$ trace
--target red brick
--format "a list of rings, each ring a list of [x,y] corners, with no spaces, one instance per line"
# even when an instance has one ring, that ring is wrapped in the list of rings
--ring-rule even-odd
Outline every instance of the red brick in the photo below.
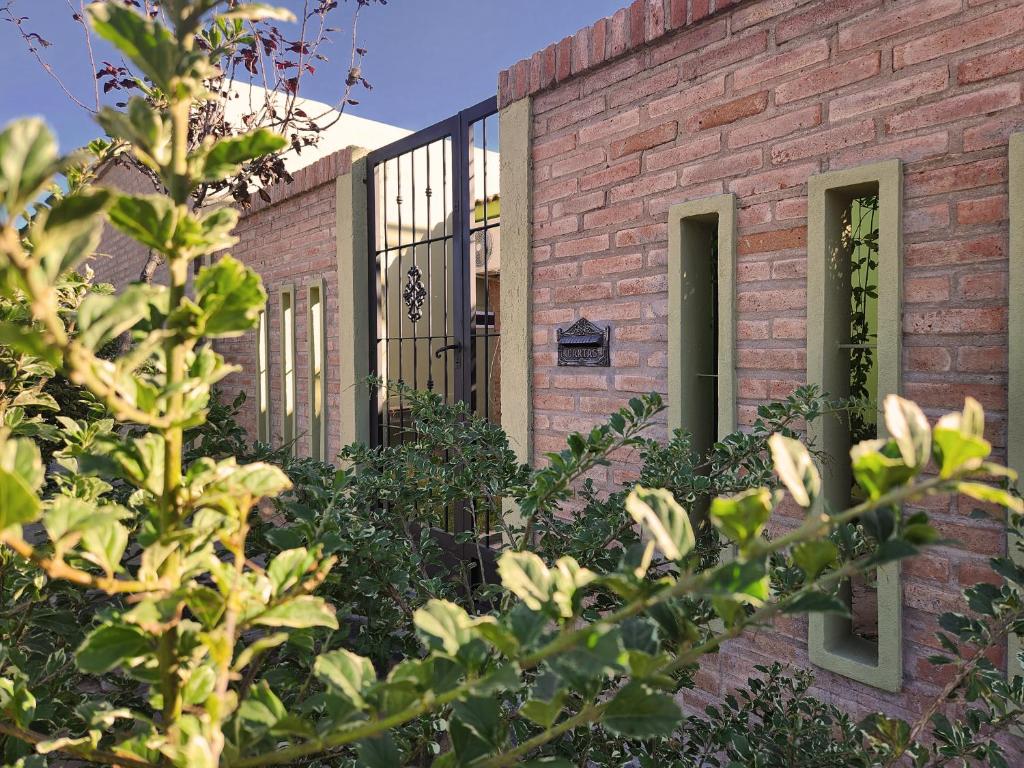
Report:
[[[904,282],[904,293],[906,302],[910,304],[943,302],[948,300],[950,296],[949,277],[908,277]]]
[[[935,59],[1007,36],[1019,34],[1024,28],[1024,7],[1018,6],[984,16],[971,22],[956,24],[950,28],[897,46],[893,50],[893,68],[898,69],[918,63]]]
[[[1005,159],[998,158],[946,166],[937,169],[917,172],[906,175],[905,185],[908,196],[939,194],[1005,183],[1007,176],[1007,164]]]
[[[610,299],[612,295],[611,283],[598,283],[596,284],[579,284],[559,287],[555,291],[555,301],[563,304]]]
[[[595,124],[585,126],[579,129],[579,143],[584,144],[601,140],[630,129],[636,128],[640,123],[639,110],[635,108],[628,111],[603,120]]]
[[[587,213],[584,217],[584,229],[590,229],[622,224],[637,220],[643,213],[643,203],[638,201],[631,203],[609,207]]]
[[[958,276],[957,281],[957,293],[961,298],[969,301],[973,300],[1004,299],[1007,295],[1008,276],[1006,272],[971,272]]]
[[[728,42],[719,47],[700,51],[701,55],[692,62],[692,69],[687,65],[683,70],[683,76],[695,78],[714,72],[731,64],[749,59],[767,50],[768,34],[765,30],[744,36],[734,37]]]
[[[532,154],[534,162],[542,161],[565,153],[571,151],[576,148],[576,136],[571,134],[546,141],[534,143],[532,147]]]
[[[753,195],[761,194],[804,185],[809,176],[820,171],[820,166],[815,163],[768,171],[760,174],[746,176],[732,181],[729,185],[730,190],[742,198]]]
[[[679,174],[681,187],[688,187],[705,182],[722,179],[732,176],[746,173],[759,168],[764,165],[761,150],[755,150],[729,154],[720,159],[709,161],[682,169]]]
[[[608,107],[614,107],[647,98],[654,94],[659,93],[675,86],[678,82],[679,77],[678,70],[674,68],[669,68],[642,79],[634,78],[625,86],[616,90],[608,95]]]
[[[779,251],[797,248],[806,247],[807,238],[807,227],[795,227],[788,229],[773,230],[768,232],[744,235],[740,238],[737,247],[737,254],[742,255]]]
[[[693,87],[686,88],[674,94],[647,103],[647,112],[651,119],[656,119],[668,113],[681,111],[723,95],[725,90],[725,77],[722,76]]]
[[[725,38],[727,31],[726,21],[718,21],[710,24],[703,25],[683,31],[653,49],[651,57],[652,66],[658,66],[662,64],[679,58],[696,50],[702,50],[708,46]]]
[[[646,0],[644,39],[646,41],[650,41],[659,37],[664,34],[666,28],[665,23],[665,15],[664,0]]]
[[[616,159],[637,152],[641,152],[666,143],[675,139],[678,134],[678,125],[677,121],[671,121],[633,135],[627,138],[612,143],[610,150],[610,159]]]
[[[594,148],[577,154],[556,162],[552,164],[551,169],[552,176],[556,178],[562,176],[568,175],[593,166],[605,162],[605,150],[600,148]]]
[[[545,282],[564,279],[575,278],[579,270],[579,265],[574,262],[564,262],[542,267],[535,267],[533,270],[533,275],[535,282]]]
[[[619,231],[615,236],[615,247],[629,247],[654,242],[665,242],[667,238],[667,224],[653,224]]]
[[[768,102],[768,91],[763,91],[736,99],[714,107],[709,108],[691,115],[686,122],[687,129],[694,132],[728,124],[764,112]]]
[[[568,196],[577,192],[579,188],[579,181],[574,177],[556,182],[551,182],[535,185],[534,196],[534,202],[538,204],[542,204]]]
[[[760,142],[783,137],[788,135],[821,124],[821,105],[816,105],[732,129],[728,136],[728,147],[737,148]]]
[[[906,362],[909,370],[920,372],[945,372],[950,370],[952,361],[949,351],[943,347],[908,347],[906,351]]]
[[[562,390],[582,389],[595,390],[604,390],[608,389],[608,381],[604,376],[595,374],[559,374],[551,376],[551,383],[553,387]]]
[[[1008,367],[1007,347],[992,347],[966,346],[958,348],[957,357],[957,370],[972,373],[1005,373]]]
[[[577,214],[597,209],[603,206],[605,202],[605,193],[602,191],[598,191],[587,194],[576,195],[569,199],[555,204],[552,208],[552,212],[554,216],[562,216],[568,214]]]
[[[791,15],[777,24],[775,28],[775,41],[780,44],[786,41],[835,24],[839,21],[864,12],[879,5],[881,0],[832,0],[826,3],[813,4],[804,12]],[[866,15],[857,20],[864,21],[870,19],[871,15]]]
[[[768,370],[800,370],[806,368],[806,352],[802,349],[738,349],[736,362],[737,368]]]
[[[739,209],[737,213],[737,225],[742,229],[763,225],[769,223],[772,218],[771,205],[768,203],[761,203],[762,204],[744,206]]]
[[[605,302],[588,307],[588,317],[593,321],[606,320],[639,320],[642,314],[643,306],[640,302]]]
[[[807,259],[802,257],[797,259],[789,259],[777,260],[773,262],[771,275],[772,279],[780,280],[789,279],[802,278],[806,277],[807,271]]]
[[[768,280],[771,275],[771,267],[770,263],[766,261],[752,262],[745,261],[737,264],[735,272],[736,283],[757,282]]]
[[[1015,46],[1017,47],[983,55],[977,58],[961,63],[958,68],[957,81],[962,84],[968,84],[1012,73],[1024,69],[1024,46]]]
[[[949,205],[945,202],[922,207],[908,207],[904,213],[904,233],[909,234],[932,231],[947,228],[949,224]]]
[[[629,296],[662,293],[667,292],[667,275],[656,275],[652,276],[626,279],[618,281],[617,286],[617,292],[619,296]]]
[[[619,255],[595,259],[588,259],[582,262],[582,271],[584,276],[602,276],[641,269],[643,265],[643,255],[638,252],[633,254]]]
[[[595,22],[590,31],[591,47],[589,59],[593,66],[600,64],[606,60],[606,50],[607,20],[602,18]]]
[[[905,264],[910,267],[920,266],[924,267],[941,266],[956,264],[972,264],[1005,259],[1005,238],[1001,236],[987,236],[969,240],[944,240],[935,242],[917,243],[908,245],[905,250]]]
[[[572,74],[572,63],[573,41],[573,37],[565,37],[558,43],[556,51],[556,57],[555,76],[558,82],[562,82],[568,79]]]
[[[949,81],[947,68],[942,67],[892,81],[877,87],[832,100],[829,105],[829,118],[832,123],[853,117],[861,117],[866,113],[882,109],[890,109],[895,105],[943,91],[947,86]]]
[[[907,333],[920,334],[931,334],[998,333],[1006,330],[1006,309],[999,307],[968,309],[945,308],[941,310],[917,312],[905,312],[904,317],[904,328]]]
[[[872,43],[959,12],[963,6],[961,0],[926,0],[922,2],[898,5],[891,11],[872,14],[841,25],[838,38],[840,49],[848,50]]]
[[[785,220],[799,218],[805,218],[807,214],[807,200],[805,196],[800,198],[792,198],[778,201],[775,205],[775,217],[779,220]]]
[[[803,70],[812,65],[827,60],[829,55],[829,45],[827,40],[816,40],[798,48],[778,54],[771,58],[736,69],[733,74],[733,87],[738,91],[790,73]]]
[[[575,257],[607,250],[609,246],[609,238],[607,234],[590,236],[573,240],[562,240],[555,244],[554,254],[556,258]]]
[[[639,175],[641,167],[641,160],[637,158],[582,176],[579,181],[579,186],[581,190],[585,191],[615,183]]]
[[[806,338],[806,320],[802,318],[774,318],[772,321],[772,337],[776,339],[799,340]]]
[[[566,104],[563,108],[552,111],[547,118],[546,127],[549,132],[557,131],[577,124],[602,113],[606,108],[604,96],[581,100],[574,100]]]
[[[670,0],[668,21],[667,25],[669,29],[675,29],[686,26],[687,22],[687,12],[688,0]]]
[[[737,293],[737,309],[742,313],[773,312],[790,309],[804,309],[806,305],[806,291],[802,289],[779,289],[777,290],[761,290]]]
[[[591,45],[590,30],[587,28],[582,28],[573,36],[571,63],[571,69],[573,74],[577,74],[588,69],[590,65],[590,59]]]
[[[608,41],[607,54],[609,59],[619,56],[625,52],[629,46],[628,13],[628,8],[622,8],[614,13],[610,18],[609,23]]]
[[[987,121],[977,126],[966,129],[963,134],[963,151],[971,152],[1007,144],[1009,135],[1024,127],[1024,115],[1010,115]]]
[[[768,320],[738,320],[736,324],[736,339],[743,341],[750,341],[765,340],[769,339],[769,333],[770,325]],[[741,394],[741,397],[750,396]]]
[[[878,75],[880,71],[881,53],[875,51],[837,65],[804,73],[794,79],[777,85],[775,89],[775,103],[779,105],[824,93],[832,94],[844,87]]]
[[[886,120],[886,129],[891,132],[907,131],[984,114],[990,114],[1021,104],[1021,83],[1008,83],[972,93],[953,96],[934,103],[891,116]]]
[[[741,30],[759,24],[764,21],[787,11],[791,10],[799,5],[798,0],[762,0],[759,2],[746,4],[732,16],[732,30]]]
[[[556,219],[534,227],[534,239],[541,240],[553,237],[559,237],[576,232],[579,228],[579,224],[578,219],[574,216]]]
[[[673,147],[650,152],[646,156],[646,169],[652,171],[656,171],[685,164],[716,153],[721,149],[721,136],[717,134],[709,134]]]
[[[771,154],[773,164],[783,164],[793,160],[818,155],[826,155],[852,145],[862,144],[873,140],[875,135],[873,120],[868,119],[842,127],[825,130],[809,136],[783,142],[772,147]]]
[[[920,136],[915,136],[908,138],[852,147],[838,153],[830,159],[830,168],[839,169],[898,157],[908,164],[922,160],[947,155],[949,146],[949,135],[944,131]]]
[[[667,383],[659,378],[647,376],[625,375],[615,375],[615,387],[618,391],[645,394],[654,392],[667,393]]]
[[[675,171],[670,171],[656,175],[647,175],[635,181],[614,188],[610,191],[609,198],[611,202],[616,202],[637,197],[644,197],[674,188],[677,182],[677,176]]]
[[[965,200],[957,203],[957,222],[961,225],[973,225],[998,223],[1008,219],[1008,199],[1006,195],[997,195],[973,200]]]

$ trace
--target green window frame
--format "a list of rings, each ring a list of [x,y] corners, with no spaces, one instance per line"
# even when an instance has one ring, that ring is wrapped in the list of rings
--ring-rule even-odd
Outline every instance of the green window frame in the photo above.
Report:
[[[1024,133],[1013,133],[1009,138],[1009,217],[1008,338],[1008,465],[1019,473],[1024,472],[1024,407],[1018,404],[1024,403]],[[1008,677],[1024,675],[1024,669],[1017,659],[1024,646],[1016,636],[1010,633],[1008,641]],[[1024,556],[1016,545],[1018,538],[1008,533],[1007,547],[1010,555],[1018,565],[1024,566]]]
[[[736,197],[732,194],[725,194],[673,205],[669,212],[668,293],[669,429],[686,429],[693,433],[695,450],[704,450],[736,429],[735,316],[735,259]],[[711,272],[717,243],[717,275]],[[717,324],[715,318],[715,298],[717,302]]]
[[[326,296],[324,279],[321,279],[308,287],[307,336],[309,346],[308,355],[308,367],[310,422],[310,457],[320,461],[325,460],[326,454],[327,351],[326,340]]]
[[[847,396],[850,382],[850,259],[849,212],[853,200],[870,195],[878,195],[877,328],[892,331],[877,334],[876,359],[878,408],[887,395],[901,392],[902,200],[902,163],[898,159],[811,176],[808,183],[807,369],[807,381],[834,397]],[[902,594],[898,562],[877,568],[877,642],[855,635],[851,620],[834,614],[809,616],[808,651],[811,663],[871,686],[894,692],[902,688]],[[823,498],[835,509],[844,509],[849,505],[852,482],[849,462],[850,428],[840,415],[827,415],[809,424],[808,433],[814,444],[835,459],[823,469]],[[884,421],[878,417],[878,437],[885,437]]]
[[[270,340],[269,325],[266,308],[258,313],[257,334],[257,353],[256,357],[257,371],[256,393],[257,397],[257,440],[268,444],[271,440],[271,420],[270,405],[271,391],[270,368]]]
[[[279,295],[280,301],[281,381],[281,441],[283,446],[289,446],[289,450],[294,454],[294,443],[296,436],[296,365],[295,342],[296,335],[295,320],[295,291],[293,285],[281,289]]]

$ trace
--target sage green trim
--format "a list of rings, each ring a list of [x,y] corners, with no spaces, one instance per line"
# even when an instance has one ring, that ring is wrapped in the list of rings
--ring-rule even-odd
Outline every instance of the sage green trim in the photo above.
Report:
[[[365,149],[353,149],[351,172],[337,178],[336,222],[338,297],[338,359],[340,383],[339,403],[340,446],[369,441],[369,395],[366,384],[369,373],[369,341],[370,313],[367,284],[368,278],[367,166]]]
[[[271,439],[271,391],[270,368],[270,335],[267,311],[265,306],[258,314],[256,363],[257,371],[256,394],[257,441],[270,444]]]
[[[532,99],[526,98],[512,103],[499,112],[499,166],[500,172],[499,197],[501,204],[500,291],[500,359],[501,425],[519,462],[532,463],[533,453],[532,318],[533,309],[531,248],[533,163],[531,150]],[[513,502],[507,499],[503,505],[506,522],[511,525],[522,525],[521,509]]]
[[[708,341],[697,334],[687,334],[693,318],[704,316],[710,307],[710,270],[701,271],[701,265],[708,263],[711,228],[717,228],[718,250],[718,287],[717,434],[709,436],[714,442],[736,430],[735,301],[736,225],[736,197],[732,194],[725,194],[674,205],[669,212],[668,291],[669,295],[668,316],[668,419],[670,429],[685,429],[692,432],[699,431],[703,415],[697,392],[701,374],[686,362],[696,353],[709,352],[704,348]]]
[[[309,406],[310,427],[309,432],[309,456],[323,462],[326,458],[327,388],[326,299],[325,283],[322,277],[307,288],[307,323]]]
[[[1008,410],[1008,465],[1019,473],[1024,472],[1024,132],[1010,135],[1009,150],[1009,279],[1008,338],[1009,353]],[[1011,676],[1024,675],[1018,656],[1024,647],[1019,638],[1011,634],[1009,639],[1008,670]],[[1017,539],[1010,534],[1007,545],[1009,554],[1019,565],[1024,566],[1024,556],[1017,545]]]
[[[281,375],[281,441],[283,446],[289,446],[289,450],[294,454],[294,442],[296,435],[296,394],[295,313],[295,295],[294,286],[290,285],[281,288],[279,292]]]
[[[527,98],[512,103],[499,112],[500,138],[501,261],[500,271],[501,425],[520,461],[529,462],[532,457],[533,420],[532,415],[532,362],[530,333],[532,309],[532,281],[530,251],[532,196],[531,124],[532,120],[531,100]]]
[[[849,340],[849,314],[834,309],[849,306],[847,269],[843,268],[847,219],[846,213],[853,198],[878,192],[879,200],[878,328],[883,330],[876,343],[879,406],[887,395],[901,392],[902,200],[902,163],[893,160],[812,176],[808,183],[807,367],[807,381],[835,397],[847,396],[849,383],[848,368],[839,345]],[[902,688],[902,592],[898,562],[877,569],[878,639],[876,644],[854,636],[850,620],[834,615],[812,614],[809,619],[808,650],[811,663],[883,690],[898,691]],[[835,460],[823,468],[823,498],[834,508],[843,509],[850,501],[849,431],[839,416],[826,416],[813,422],[808,429],[809,438]],[[884,419],[878,418],[880,438],[884,436]]]

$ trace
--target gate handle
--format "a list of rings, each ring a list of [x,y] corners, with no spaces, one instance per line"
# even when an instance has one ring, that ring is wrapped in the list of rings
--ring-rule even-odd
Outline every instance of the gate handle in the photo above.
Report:
[[[445,352],[450,351],[455,351],[457,354],[461,349],[461,344],[458,342],[446,345],[434,351],[435,358],[440,359]]]

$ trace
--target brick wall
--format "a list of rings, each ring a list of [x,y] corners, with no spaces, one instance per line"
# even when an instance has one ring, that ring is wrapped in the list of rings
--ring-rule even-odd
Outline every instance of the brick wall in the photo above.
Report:
[[[279,184],[269,190],[270,203],[254,196],[251,208],[244,212],[235,233],[240,241],[229,253],[261,274],[268,295],[267,312],[270,328],[271,430],[274,445],[281,440],[281,386],[280,289],[291,284],[295,290],[296,388],[296,434],[300,436],[297,448],[299,455],[309,455],[309,382],[308,287],[324,280],[326,303],[327,458],[333,458],[340,449],[337,274],[335,228],[336,206],[336,178],[351,170],[351,149],[342,150],[323,158],[295,173],[292,184]],[[257,332],[252,331],[241,338],[218,341],[216,347],[228,361],[243,368],[219,384],[229,401],[241,390],[248,395],[239,420],[252,436],[256,436],[257,374]],[[98,281],[111,283],[120,288],[138,279],[148,252],[108,225],[92,265]],[[151,193],[152,187],[142,174],[116,165],[103,174],[102,184],[136,193]],[[155,280],[166,280],[166,269],[161,267]]]
[[[292,184],[279,184],[270,190],[271,203],[256,199],[235,230],[240,240],[231,253],[261,275],[268,295],[267,310],[270,340],[270,396],[272,442],[277,445],[281,438],[282,370],[280,319],[280,289],[290,285],[295,287],[296,417],[297,453],[309,456],[310,411],[309,400],[309,287],[324,279],[326,320],[326,457],[331,460],[340,451],[338,332],[338,287],[336,234],[336,178],[351,170],[351,151],[347,149],[328,156],[295,173]],[[252,436],[256,434],[257,352],[256,330],[242,337],[218,342],[217,348],[229,362],[242,366],[243,370],[226,378],[221,387],[229,397],[242,390],[249,396],[239,419]]]
[[[533,334],[535,450],[562,448],[566,430],[587,427],[640,391],[667,392],[667,210],[672,204],[723,192],[737,194],[738,422],[749,426],[758,403],[783,397],[806,378],[806,179],[812,174],[895,157],[904,160],[904,392],[933,416],[961,406],[965,394],[979,398],[990,415],[989,436],[1001,456],[1005,450],[1007,355],[1007,143],[1010,132],[1024,128],[1022,93],[1024,3],[1020,0],[716,0],[641,0],[517,64],[499,76],[500,104],[533,96]],[[1004,550],[1004,534],[997,525],[968,519],[974,504],[936,500],[928,505],[942,533],[964,546],[937,548],[904,568],[905,691],[892,696],[820,670],[819,693],[859,712],[882,707],[904,716],[916,713],[943,682],[925,657],[935,651],[936,614],[959,605],[959,589],[985,577],[987,557]],[[698,677],[701,692],[714,697],[744,680],[754,664],[780,660],[806,665],[806,621],[786,618],[770,631],[733,644],[704,666]],[[603,371],[556,368],[555,330],[582,316],[612,325],[613,367]],[[608,489],[634,474],[628,456],[595,476]]]

